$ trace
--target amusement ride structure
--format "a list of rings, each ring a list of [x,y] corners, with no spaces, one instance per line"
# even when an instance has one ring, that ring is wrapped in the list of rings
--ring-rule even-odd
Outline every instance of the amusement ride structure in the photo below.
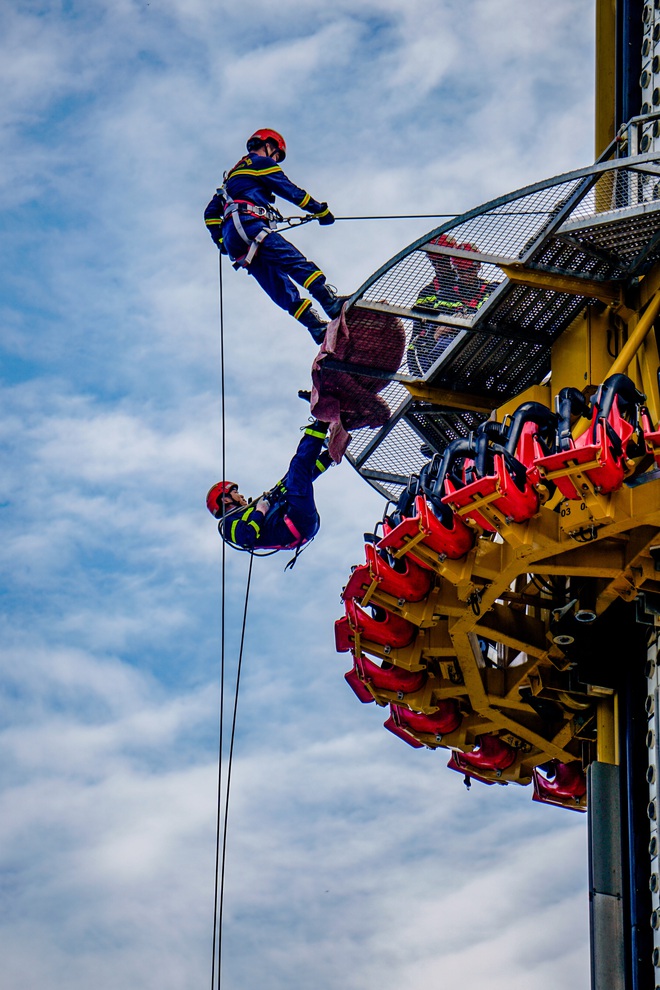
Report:
[[[427,233],[381,268],[351,298],[341,319],[352,337],[378,341],[377,347],[333,352],[331,334],[320,365],[327,391],[340,381],[345,409],[352,393],[371,396],[371,420],[353,430],[348,457],[363,478],[384,496],[387,503],[343,589],[344,614],[336,623],[336,649],[351,656],[346,679],[360,701],[387,709],[385,726],[409,746],[437,748],[468,783],[529,785],[534,800],[588,813],[593,990],[651,990],[660,985],[660,758],[659,631],[660,619],[660,0],[597,0],[596,163],[499,198]]]

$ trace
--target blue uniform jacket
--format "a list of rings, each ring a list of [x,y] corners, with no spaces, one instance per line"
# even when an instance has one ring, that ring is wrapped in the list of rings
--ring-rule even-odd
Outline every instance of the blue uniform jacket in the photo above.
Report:
[[[292,183],[274,159],[251,152],[247,154],[228,172],[225,186],[228,196],[235,200],[244,200],[263,207],[271,206],[278,196],[316,216],[327,211],[327,206],[316,201],[304,190]]]
[[[256,509],[256,503],[246,507],[242,513],[238,513],[225,521],[224,532],[228,541],[246,549],[285,549],[299,543],[294,534],[284,521],[288,506],[284,502],[272,506],[266,515]],[[300,534],[306,542],[318,532],[320,519],[316,512],[316,525]],[[223,525],[221,521],[218,527],[223,536]]]

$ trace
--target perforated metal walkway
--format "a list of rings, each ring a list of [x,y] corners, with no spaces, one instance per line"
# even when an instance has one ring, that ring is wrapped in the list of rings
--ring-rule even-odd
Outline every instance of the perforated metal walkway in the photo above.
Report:
[[[495,408],[548,376],[552,344],[586,306],[608,301],[644,273],[660,256],[660,155],[656,152],[609,162],[603,162],[523,188],[469,212],[438,228],[408,246],[366,281],[351,299],[351,318],[358,321],[360,310],[387,312],[399,317],[405,327],[407,347],[400,371],[381,393],[393,411],[389,423],[377,430],[365,428],[354,432],[348,456],[361,475],[387,498],[396,498],[412,473],[418,471],[428,458],[424,445],[437,452],[458,436],[465,436]],[[445,402],[431,404],[410,394],[402,382],[414,379],[445,393]]]

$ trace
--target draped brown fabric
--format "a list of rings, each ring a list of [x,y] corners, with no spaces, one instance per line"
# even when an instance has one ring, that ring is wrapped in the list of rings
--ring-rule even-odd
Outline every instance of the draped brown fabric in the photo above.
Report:
[[[333,460],[339,463],[350,441],[350,431],[364,427],[377,428],[382,426],[390,419],[391,411],[385,399],[379,394],[389,382],[385,379],[327,369],[323,366],[328,358],[385,372],[397,373],[401,365],[405,346],[405,332],[401,319],[390,314],[374,312],[354,307],[329,324],[324,342],[312,366],[311,412],[317,419],[331,424],[328,439],[328,447]]]

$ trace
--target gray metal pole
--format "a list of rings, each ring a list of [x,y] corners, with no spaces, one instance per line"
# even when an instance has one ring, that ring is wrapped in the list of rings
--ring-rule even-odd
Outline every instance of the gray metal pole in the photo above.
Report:
[[[588,771],[589,888],[591,944],[591,990],[626,990],[625,979],[623,879],[621,820],[621,801],[619,767],[610,764],[593,762]]]

